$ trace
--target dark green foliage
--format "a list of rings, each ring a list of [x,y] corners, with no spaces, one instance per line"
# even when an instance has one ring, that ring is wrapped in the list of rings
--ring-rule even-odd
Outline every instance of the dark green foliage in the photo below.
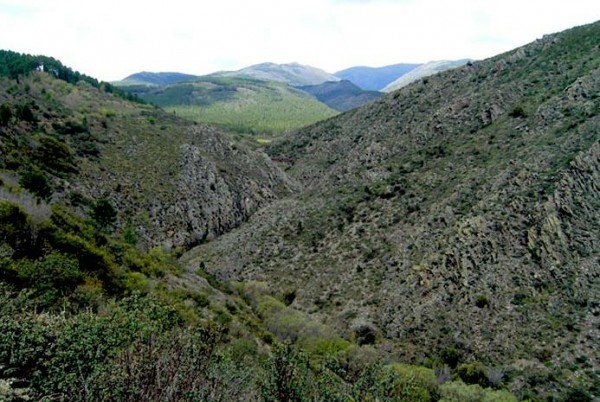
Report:
[[[173,333],[160,335],[149,342],[138,342],[133,347],[122,351],[106,371],[98,374],[93,380],[92,386],[96,399],[106,401],[175,401],[184,400],[194,401],[217,400],[239,400],[247,391],[242,375],[236,376],[236,366],[226,361],[216,353],[216,346],[220,336],[213,328],[208,327],[184,332],[177,331]]]
[[[288,289],[283,292],[282,297],[284,304],[287,306],[291,305],[294,301],[296,299],[297,295],[296,289]]]
[[[586,390],[582,388],[574,388],[570,390],[569,390],[567,394],[563,400],[566,402],[589,402],[593,401],[593,395],[592,395]]]
[[[79,269],[79,264],[76,259],[57,253],[47,255],[43,260],[31,261],[24,261],[17,264],[15,268],[20,279],[25,281],[26,286],[43,290],[56,289],[61,290],[67,288],[74,287],[83,276],[82,272]]]
[[[34,104],[32,103],[27,103],[25,104],[17,104],[15,112],[15,116],[17,120],[29,123],[36,123],[37,119],[33,112]]]
[[[47,199],[51,196],[53,191],[50,182],[48,178],[43,172],[38,169],[34,167],[29,170],[22,173],[20,179],[19,183],[22,187],[26,189],[32,193],[43,199]]]
[[[268,366],[267,371],[269,375],[263,387],[263,397],[265,402],[306,402],[314,400],[311,394],[311,374],[308,357],[304,352],[300,351],[288,344],[276,345],[273,349],[273,354]]]
[[[12,111],[9,105],[5,104],[1,104],[3,105],[0,105],[0,126],[7,126],[9,123],[13,115]]]
[[[489,306],[490,304],[489,298],[487,296],[483,295],[478,295],[475,302],[475,305],[480,308],[484,308]]]
[[[138,241],[138,237],[134,227],[131,222],[129,222],[124,226],[122,237],[124,242],[133,246],[135,246],[136,245]]]
[[[369,345],[374,344],[377,338],[377,334],[375,329],[371,325],[363,324],[358,326],[354,330],[356,342],[360,345]]]
[[[16,254],[17,257],[28,251],[32,243],[32,228],[29,219],[23,210],[19,206],[4,200],[0,200],[0,243],[9,245]]]
[[[41,135],[37,138],[39,145],[34,151],[34,158],[37,164],[44,167],[49,171],[55,174],[61,174],[73,172],[75,171],[74,156],[73,152],[68,145],[59,139],[48,135]]]
[[[91,208],[91,212],[90,214],[95,223],[98,228],[103,230],[111,228],[115,224],[117,216],[117,212],[110,200],[103,198],[99,198],[94,204]]]
[[[134,295],[113,306],[105,315],[86,313],[61,318],[49,316],[46,320],[39,320],[32,314],[13,315],[7,312],[0,312],[0,362],[7,365],[8,373],[30,379],[32,394],[39,397],[50,394],[77,400],[86,400],[92,397],[81,393],[88,391],[88,382],[100,372],[105,371],[110,359],[115,357],[119,351],[137,341],[148,342],[155,333],[165,333],[178,323],[174,310],[159,303],[155,300]]]
[[[527,114],[524,109],[523,106],[519,105],[517,105],[510,111],[509,116],[517,118],[522,118],[527,117]]]
[[[471,363],[467,364],[463,364],[459,365],[456,369],[456,373],[460,378],[463,381],[468,384],[477,384],[486,387],[489,385],[484,366],[480,364],[476,363]]]
[[[71,145],[80,156],[90,156],[95,157],[99,155],[99,149],[97,145],[98,140],[90,131],[90,129],[86,121],[79,123],[72,120],[68,120],[63,123],[59,123],[55,122],[51,124],[53,128],[57,133],[68,137]]]
[[[440,358],[442,362],[452,368],[455,368],[458,364],[461,358],[461,353],[454,347],[448,347],[444,349],[443,349],[440,355]]]

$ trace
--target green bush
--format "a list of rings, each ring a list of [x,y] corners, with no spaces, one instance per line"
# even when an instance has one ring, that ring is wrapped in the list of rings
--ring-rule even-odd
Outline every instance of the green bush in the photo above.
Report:
[[[309,339],[303,342],[304,346],[307,351],[313,355],[320,356],[335,356],[341,353],[346,351],[350,348],[352,344],[344,339],[338,338],[318,338],[314,339]]]
[[[124,274],[123,279],[123,286],[126,291],[130,292],[147,290],[148,284],[149,282],[147,277],[143,274],[139,272],[129,272]]]
[[[424,367],[405,364],[393,364],[389,366],[398,375],[399,381],[413,386],[415,390],[419,389],[418,394],[426,394],[421,390],[423,390],[433,398],[437,399],[438,391],[438,382],[434,370]]]
[[[53,173],[56,174],[68,173],[76,171],[75,166],[74,154],[70,147],[60,140],[54,137],[43,134],[37,137],[39,145],[34,151],[33,155],[37,164],[44,167]]]
[[[30,123],[35,123],[37,120],[32,110],[35,105],[32,103],[27,104],[20,104],[16,106],[15,116],[18,120]]]
[[[468,384],[477,384],[485,387],[489,385],[488,380],[486,374],[486,367],[479,363],[471,363],[467,364],[462,364],[457,367],[455,372],[459,376],[461,380]]]
[[[509,112],[509,116],[516,118],[522,118],[527,117],[527,114],[524,109],[523,106],[519,105],[517,105]]]
[[[83,275],[79,268],[79,264],[77,260],[71,257],[58,253],[53,253],[46,256],[43,260],[29,261],[22,260],[15,264],[19,278],[26,282],[27,286],[41,290],[52,290],[50,289],[62,290],[73,288],[79,284],[83,277]]]
[[[17,257],[30,251],[32,240],[32,228],[27,214],[17,205],[4,200],[0,200],[0,241],[10,246],[15,253],[14,257]]]
[[[5,104],[1,104],[3,105],[0,105],[0,126],[7,126],[9,123],[12,117],[12,111],[9,105]]]
[[[517,400],[515,396],[504,390],[499,390],[485,389],[476,384],[468,385],[460,381],[455,381],[453,382],[448,382],[440,385],[440,402],[516,402]]]
[[[272,356],[266,368],[267,373],[267,377],[262,385],[262,393],[265,402],[307,402],[315,400],[314,378],[310,369],[308,356],[303,352],[296,349],[289,344],[274,346]]]
[[[392,366],[383,366],[377,364],[364,368],[360,376],[355,383],[353,392],[356,400],[365,401],[386,401],[427,402],[433,400],[432,396],[427,387],[421,384],[421,380],[418,373],[414,373],[408,366],[402,366],[399,368]]]
[[[94,204],[91,209],[91,216],[94,221],[96,225],[99,229],[104,230],[113,227],[116,222],[117,215],[117,211],[109,200],[105,198],[99,198]]]
[[[53,191],[48,178],[43,172],[36,168],[31,168],[31,169],[22,173],[19,182],[21,186],[37,196],[43,199],[47,199],[51,196]]]
[[[74,316],[48,314],[41,316],[30,313],[16,312],[12,315],[5,312],[0,317],[0,365],[6,365],[5,371],[13,375],[30,379],[32,399],[39,400],[48,395],[52,395],[58,400],[88,400],[93,399],[92,395],[83,393],[91,388],[94,379],[107,370],[112,360],[122,351],[137,342],[148,344],[156,334],[166,334],[180,322],[172,308],[162,305],[154,299],[135,294],[114,305],[106,306],[105,314],[82,313]]]

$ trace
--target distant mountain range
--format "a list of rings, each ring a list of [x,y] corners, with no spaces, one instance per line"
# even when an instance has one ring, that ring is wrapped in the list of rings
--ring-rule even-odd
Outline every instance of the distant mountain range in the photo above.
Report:
[[[384,92],[392,92],[422,78],[447,70],[467,64],[471,60],[467,59],[461,59],[459,60],[452,60],[434,61],[423,64],[396,79],[396,80],[390,83],[381,90]]]
[[[202,76],[172,72],[139,72],[113,83],[129,93],[137,95],[146,101],[179,113],[183,116],[196,121],[223,125],[238,132],[265,133],[274,134],[302,126],[333,115],[335,111],[347,111],[361,106],[382,96],[379,90],[389,92],[421,78],[451,68],[465,64],[468,59],[453,61],[439,61],[422,64],[398,64],[381,67],[352,67],[332,75],[319,68],[295,63],[285,64],[267,63],[257,64],[235,71],[224,71]],[[301,91],[312,96],[307,98]],[[264,111],[259,119],[260,109]],[[323,104],[316,103],[314,98]]]
[[[379,98],[384,95],[377,91],[365,91],[353,83],[347,80],[332,82],[326,82],[320,85],[302,86],[297,88],[312,95],[331,108],[340,111],[347,111],[361,106]]]
[[[310,85],[315,85],[330,81],[339,81],[339,78],[320,69],[313,67],[296,63],[285,64],[267,63],[254,65],[235,71],[219,72],[212,74],[212,76],[237,77],[244,77],[257,79],[267,81],[272,81],[283,82],[293,86]]]
[[[114,84],[119,86],[140,85],[168,85],[180,82],[193,80],[198,78],[198,76],[194,75],[175,72],[140,72],[131,75],[120,81],[115,82]]]
[[[365,90],[369,90],[380,91],[389,84],[400,77],[420,66],[422,64],[395,64],[381,67],[372,67],[360,66],[352,67],[337,72],[333,75],[341,79],[348,80]]]

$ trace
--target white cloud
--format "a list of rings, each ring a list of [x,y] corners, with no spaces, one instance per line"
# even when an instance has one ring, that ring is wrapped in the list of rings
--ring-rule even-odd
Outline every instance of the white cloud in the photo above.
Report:
[[[283,62],[295,61],[320,67],[332,72],[353,65],[382,65],[403,62],[425,62],[433,59],[484,58],[526,43],[544,34],[600,19],[600,4],[595,0],[547,1],[423,0],[308,0],[289,2],[270,0],[227,0],[190,2],[181,0],[159,1],[106,0],[102,1],[42,0],[0,0],[0,48],[53,56],[76,69],[105,80],[113,80],[141,70],[160,71],[177,71],[200,74],[222,69],[233,69],[264,61]]]

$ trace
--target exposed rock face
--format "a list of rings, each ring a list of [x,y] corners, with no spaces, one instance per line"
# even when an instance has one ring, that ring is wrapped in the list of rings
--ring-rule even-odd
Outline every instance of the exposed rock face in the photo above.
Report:
[[[599,200],[600,118],[600,22],[543,38],[516,51],[429,78],[427,82],[415,83],[370,105],[292,134],[269,149],[274,158],[288,161],[289,173],[303,185],[304,193],[290,199],[278,201],[254,215],[247,224],[183,257],[192,268],[203,261],[211,272],[226,278],[265,280],[298,288],[295,304],[350,333],[356,320],[373,323],[383,336],[394,344],[396,353],[414,361],[443,359],[446,350],[453,350],[463,362],[476,360],[518,371],[520,380],[511,385],[515,391],[531,388],[545,396],[570,386],[567,377],[598,384],[599,363],[594,348],[598,341],[598,296],[600,292],[600,205]],[[560,381],[549,379],[560,372]]]
[[[233,145],[221,134],[214,129],[204,125],[187,125],[181,130],[164,149],[155,149],[156,157],[170,159],[145,161],[143,155],[149,150],[143,144],[129,145],[131,155],[127,162],[132,164],[129,169],[117,172],[109,169],[97,171],[100,177],[111,175],[113,180],[100,180],[97,186],[92,187],[95,181],[88,182],[89,187],[83,190],[95,195],[110,194],[120,210],[130,212],[122,217],[124,226],[126,219],[132,219],[136,224],[136,232],[147,246],[161,245],[168,247],[187,247],[223,234],[242,223],[259,208],[284,195],[289,195],[294,188],[293,182],[264,154]],[[123,191],[125,186],[121,186],[118,192],[105,183],[116,182],[132,184],[134,191]],[[149,174],[164,182],[153,191],[144,174]],[[122,155],[111,152],[111,164],[118,163]],[[89,179],[94,180],[99,176],[91,175]],[[143,166],[149,162],[151,166]]]

